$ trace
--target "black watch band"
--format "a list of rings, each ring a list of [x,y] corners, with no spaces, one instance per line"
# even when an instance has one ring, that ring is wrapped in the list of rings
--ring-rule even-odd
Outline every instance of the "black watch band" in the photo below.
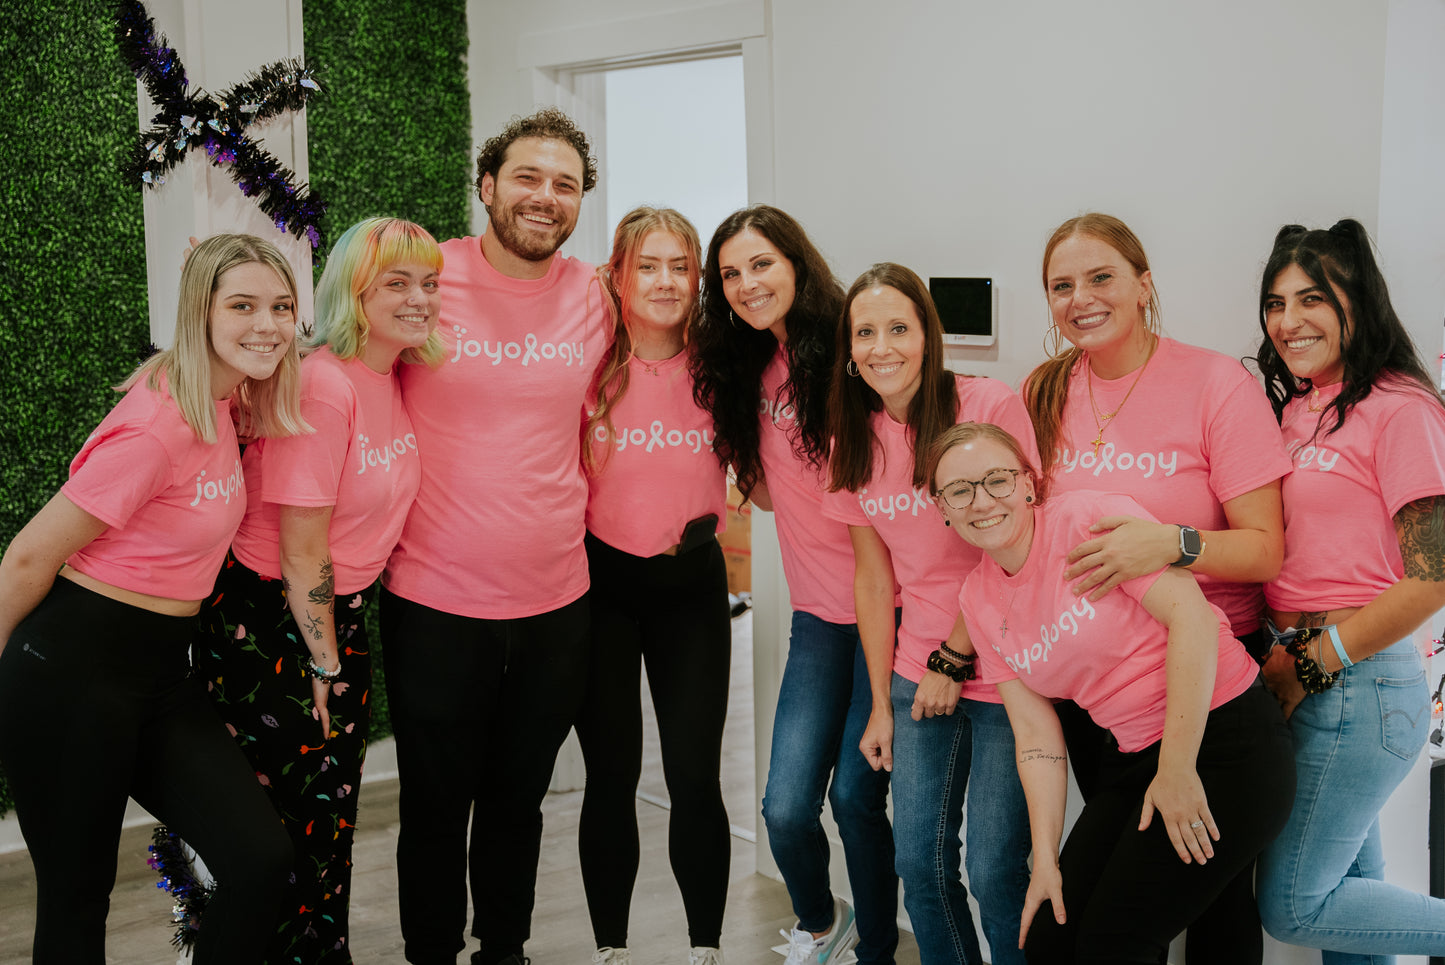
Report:
[[[1190,526],[1179,524],[1180,535],[1179,535],[1180,557],[1170,565],[1186,567],[1197,561],[1203,550],[1203,540],[1198,530]]]

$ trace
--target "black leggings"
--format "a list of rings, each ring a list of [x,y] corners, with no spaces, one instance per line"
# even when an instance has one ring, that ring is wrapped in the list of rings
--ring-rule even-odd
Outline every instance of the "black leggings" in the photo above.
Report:
[[[474,909],[473,935],[482,941],[474,962],[489,965],[521,952],[529,935],[542,831],[542,807],[558,751],[576,719],[586,680],[588,644],[588,597],[532,617],[494,620],[457,616],[402,598],[383,589],[381,595],[382,656],[398,761],[400,830],[397,847],[398,899],[406,959],[418,965],[453,964],[464,943],[469,878]]]
[[[1295,784],[1292,741],[1276,701],[1257,682],[1241,695],[1210,712],[1195,766],[1222,839],[1214,844],[1215,856],[1203,865],[1180,861],[1157,814],[1144,832],[1137,831],[1144,793],[1157,772],[1159,743],[1134,753],[1122,753],[1115,744],[1103,750],[1093,793],[1070,832],[1060,857],[1067,922],[1057,926],[1050,901],[1034,915],[1026,949],[1031,963],[1112,962],[1149,963],[1163,961],[1170,941],[1199,916],[1281,830],[1292,806]]]
[[[196,965],[260,962],[292,861],[292,844],[251,769],[189,670],[188,654],[195,618],[169,617],[114,601],[59,577],[49,595],[13,633],[0,659],[0,752],[37,879],[37,919],[33,956],[34,963],[103,963],[106,921],[127,797],[133,798],[195,848],[216,880],[216,890],[205,911],[195,946]]]
[[[730,858],[729,824],[720,789],[720,758],[729,682],[731,630],[724,561],[716,539],[681,556],[636,557],[610,546],[588,533],[586,541],[592,580],[593,657],[586,702],[576,725],[588,775],[578,834],[581,869],[597,947],[626,947],[631,898],[640,860],[635,794],[642,766],[642,719],[640,701],[640,663],[645,660],[659,731],[663,768],[670,801],[669,858],[682,895],[692,946],[718,947],[726,898]]]

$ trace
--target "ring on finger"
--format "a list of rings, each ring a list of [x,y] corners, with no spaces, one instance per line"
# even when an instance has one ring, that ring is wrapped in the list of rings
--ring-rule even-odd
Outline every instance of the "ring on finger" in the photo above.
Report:
[[[1192,829],[1197,829],[1204,826],[1204,822],[1201,820],[1195,820],[1188,826]]]

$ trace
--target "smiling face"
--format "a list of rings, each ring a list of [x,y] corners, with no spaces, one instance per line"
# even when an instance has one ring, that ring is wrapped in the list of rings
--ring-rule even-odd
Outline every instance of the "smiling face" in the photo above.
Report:
[[[243,379],[264,380],[270,377],[287,353],[295,335],[295,305],[293,295],[285,280],[270,266],[257,262],[246,262],[228,269],[218,277],[212,295],[207,323],[211,347],[211,371],[212,393],[218,400],[230,396]]]
[[[737,318],[754,329],[771,331],[779,342],[786,342],[785,318],[793,303],[796,286],[796,277],[793,265],[766,237],[751,228],[746,228],[724,242],[719,248],[718,262],[724,295]]]
[[[1058,244],[1050,257],[1046,271],[1047,292],[1053,324],[1072,345],[1092,355],[1114,352],[1134,344],[1149,344],[1144,311],[1149,302],[1152,280],[1149,272],[1137,274],[1128,260],[1109,244],[1091,235],[1076,233]]]
[[[427,265],[419,263],[400,263],[389,266],[380,272],[360,297],[368,328],[365,347],[362,354],[365,364],[377,371],[389,371],[399,354],[407,348],[417,348],[423,345],[437,324],[441,299],[438,273]]]
[[[489,209],[490,231],[508,254],[528,262],[546,262],[566,240],[575,228],[582,198],[583,164],[577,150],[565,142],[549,138],[528,137],[515,140],[509,147],[496,176],[483,174],[479,197]]]
[[[973,499],[962,509],[954,509],[942,496],[936,499],[940,509],[962,538],[985,552],[1010,573],[1017,572],[1026,561],[1033,536],[1033,508],[1030,501],[1036,492],[1032,477],[1014,454],[1000,442],[984,437],[975,437],[948,450],[939,461],[933,482],[940,492],[957,492],[961,482],[972,483]],[[990,476],[1001,472],[1012,479],[1015,487],[1007,496],[993,496],[990,491],[1006,491],[1007,487]]]
[[[689,316],[697,296],[699,267],[693,263],[685,241],[668,231],[655,230],[648,233],[638,247],[631,283],[624,305],[625,320],[636,343],[681,341],[682,333],[680,327]]]
[[[880,396],[888,413],[895,421],[906,422],[907,408],[922,382],[925,339],[923,325],[913,301],[891,286],[879,285],[857,293],[849,308],[851,331],[851,357],[865,383]]]
[[[1343,337],[1341,319],[1320,288],[1298,264],[1290,264],[1276,275],[1270,286],[1264,304],[1267,333],[1279,355],[1296,378],[1309,379],[1316,388],[1339,382],[1344,372],[1342,357]],[[1333,293],[1348,315],[1351,306],[1343,292],[1332,286]]]

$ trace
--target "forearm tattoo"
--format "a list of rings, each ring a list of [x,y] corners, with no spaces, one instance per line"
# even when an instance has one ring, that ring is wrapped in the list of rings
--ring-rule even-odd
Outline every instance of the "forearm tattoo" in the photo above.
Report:
[[[1395,516],[1395,524],[1406,577],[1426,582],[1445,582],[1445,496],[1430,496],[1408,503]]]
[[[335,584],[333,563],[329,555],[322,558],[321,567],[322,583],[308,592],[308,602],[320,606],[324,606],[328,612],[334,613],[334,588]]]
[[[1023,764],[1038,760],[1054,762],[1063,762],[1067,759],[1065,754],[1058,754],[1046,752],[1043,748],[1037,747],[1023,750],[1019,752],[1018,763]]]

